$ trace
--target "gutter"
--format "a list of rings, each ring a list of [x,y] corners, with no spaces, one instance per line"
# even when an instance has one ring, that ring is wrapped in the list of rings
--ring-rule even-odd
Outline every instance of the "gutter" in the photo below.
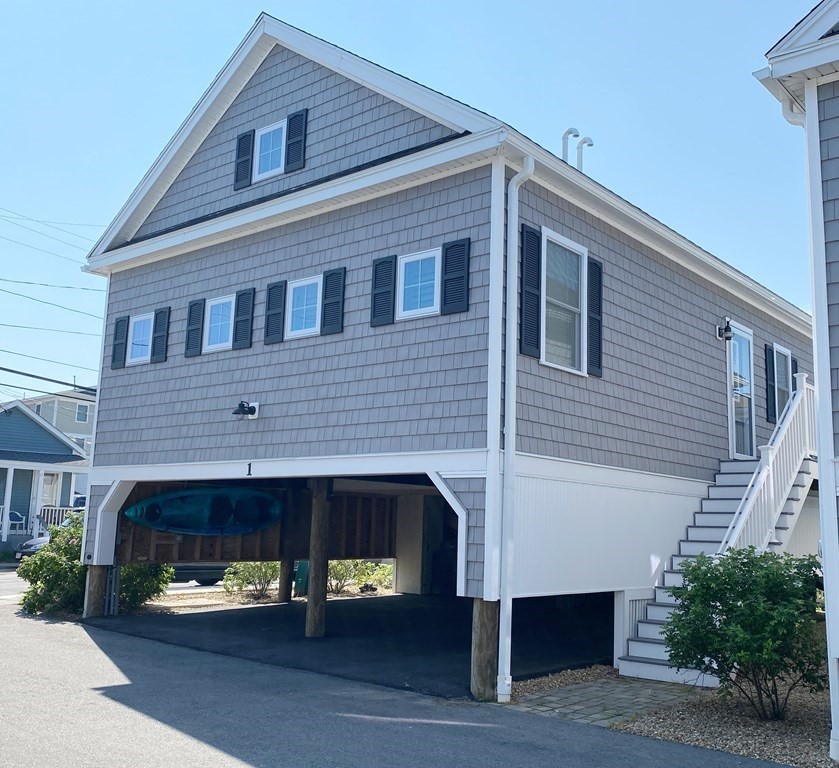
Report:
[[[535,173],[535,162],[533,156],[528,155],[524,158],[523,169],[510,180],[507,193],[506,266],[505,386],[504,397],[504,435],[503,486],[501,516],[500,583],[499,645],[497,687],[497,701],[509,703],[511,694],[511,665],[512,591],[515,497],[516,408],[517,368],[518,287],[519,273],[518,244],[519,188]]]

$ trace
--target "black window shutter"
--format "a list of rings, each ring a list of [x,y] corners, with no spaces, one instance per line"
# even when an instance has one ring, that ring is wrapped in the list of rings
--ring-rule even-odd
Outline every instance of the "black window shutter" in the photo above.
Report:
[[[112,354],[111,369],[120,369],[125,367],[127,347],[129,323],[129,316],[125,316],[115,319],[114,332],[112,348]]]
[[[777,418],[776,405],[775,359],[774,346],[766,343],[765,348],[766,382],[766,418],[769,423],[776,423]]]
[[[791,360],[791,372],[792,376],[791,389],[792,392],[796,392],[798,383],[795,377],[798,372],[798,363],[797,359],[793,357]]]
[[[204,315],[205,299],[199,299],[189,303],[188,310],[185,349],[184,356],[189,357],[200,356],[202,349],[203,323]]]
[[[321,335],[337,334],[343,332],[343,313],[345,277],[346,267],[325,271],[323,277],[321,323]]]
[[[285,158],[284,171],[289,172],[302,169],[305,165],[305,145],[307,121],[307,109],[303,109],[288,116],[287,120]]]
[[[370,325],[374,327],[394,323],[394,304],[396,284],[396,273],[397,257],[393,255],[374,260],[373,265],[371,300],[371,314]]]
[[[442,247],[442,275],[441,298],[441,314],[444,315],[468,311],[469,305],[469,273],[470,239],[467,238],[446,243]]]
[[[269,284],[267,288],[264,343],[269,344],[282,342],[284,338],[284,323],[287,281],[283,280]]]
[[[167,360],[170,307],[157,309],[154,314],[150,363],[156,363],[164,362]]]
[[[541,288],[541,234],[538,229],[522,224],[521,235],[522,262],[521,277],[520,340],[520,354],[540,358]]]
[[[255,130],[251,130],[247,132],[239,135],[236,140],[236,154],[234,180],[234,190],[242,189],[251,185],[253,157],[254,151]]]
[[[587,282],[587,371],[589,376],[602,377],[602,263],[589,257],[588,261]]]
[[[252,343],[253,311],[254,311],[255,289],[250,288],[237,291],[235,301],[232,349],[243,349],[250,348]]]

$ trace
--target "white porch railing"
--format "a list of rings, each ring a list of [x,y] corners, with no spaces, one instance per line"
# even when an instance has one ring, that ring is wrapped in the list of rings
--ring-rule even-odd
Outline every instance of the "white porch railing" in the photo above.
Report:
[[[722,554],[729,549],[753,546],[764,551],[772,539],[780,516],[804,460],[816,454],[815,388],[807,382],[807,374],[796,374],[797,389],[781,415],[768,445],[760,447],[760,462],[717,552]]]
[[[37,535],[41,532],[45,534],[51,525],[60,525],[68,516],[72,512],[78,512],[79,510],[72,507],[43,506],[37,518],[33,521],[32,534]]]

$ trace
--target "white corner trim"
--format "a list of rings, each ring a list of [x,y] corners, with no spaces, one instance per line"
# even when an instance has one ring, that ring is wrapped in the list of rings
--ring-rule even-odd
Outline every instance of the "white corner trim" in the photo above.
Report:
[[[430,472],[429,476],[435,486],[457,515],[458,519],[457,574],[456,594],[463,597],[466,592],[467,544],[468,511],[438,472]]]
[[[84,550],[85,540],[82,549],[85,564],[93,565],[113,565],[115,560],[115,553],[116,537],[118,526],[119,512],[135,485],[135,482],[114,482],[97,509],[95,524],[96,528],[92,556],[88,557]],[[86,523],[84,527],[85,533],[88,527]]]
[[[493,130],[482,134],[463,137],[397,160],[222,216],[98,255],[91,255],[85,271],[106,275],[114,271],[119,271],[216,244],[385,195],[438,178],[453,175],[488,163],[506,137],[506,131]]]

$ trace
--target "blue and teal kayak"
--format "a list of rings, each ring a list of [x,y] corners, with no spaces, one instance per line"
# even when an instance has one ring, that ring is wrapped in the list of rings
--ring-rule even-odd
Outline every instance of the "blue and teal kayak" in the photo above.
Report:
[[[239,535],[270,527],[280,519],[282,512],[282,502],[269,493],[237,487],[223,488],[204,487],[169,492],[152,496],[128,507],[125,511],[125,516],[136,524],[158,530],[197,535]]]

